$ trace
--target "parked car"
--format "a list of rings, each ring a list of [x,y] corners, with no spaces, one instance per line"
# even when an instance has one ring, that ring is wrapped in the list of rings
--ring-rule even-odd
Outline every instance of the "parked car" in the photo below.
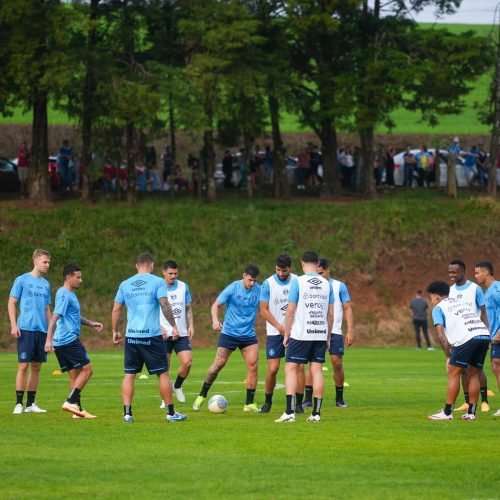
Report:
[[[17,169],[17,165],[8,159],[0,156],[0,192],[17,192],[21,190],[20,182],[18,176]]]

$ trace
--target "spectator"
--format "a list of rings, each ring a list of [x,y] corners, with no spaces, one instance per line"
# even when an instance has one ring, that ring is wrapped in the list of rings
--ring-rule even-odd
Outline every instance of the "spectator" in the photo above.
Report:
[[[385,157],[386,185],[394,189],[394,166],[395,168],[394,159],[395,151],[393,146],[389,145],[385,152]]]
[[[321,156],[316,145],[312,145],[310,149],[310,156],[309,160],[310,164],[310,171],[311,185],[316,186],[320,184],[320,178],[318,174],[318,170],[321,163]]]
[[[58,161],[57,159],[58,166],[58,170],[60,178],[60,188],[63,193],[71,191],[72,179],[73,157],[73,149],[70,145],[69,140],[65,139],[62,144],[59,150]]]
[[[425,180],[426,185],[430,187],[430,158],[431,156],[427,149],[425,145],[420,146],[420,152],[416,154],[417,162],[418,184],[422,188]]]
[[[404,166],[404,187],[412,187],[413,183],[413,177],[417,162],[416,156],[412,154],[409,146],[407,146],[405,152],[403,156]]]
[[[226,149],[224,156],[222,160],[222,169],[224,176],[224,188],[232,188],[232,156],[230,151]]]
[[[465,160],[464,165],[466,178],[469,185],[471,187],[478,174],[477,166],[476,163],[479,156],[477,146],[473,145],[468,152],[462,152],[461,156],[463,156]]]
[[[172,166],[173,158],[170,146],[165,144],[165,150],[162,155],[163,165],[163,190],[167,191],[169,188],[168,179],[172,172]]]
[[[459,142],[459,138],[458,137],[454,137],[453,142],[449,147],[449,150],[448,148],[449,153],[455,156],[455,157],[459,156],[462,151],[462,149]]]
[[[147,148],[145,157],[145,161],[146,167],[151,168],[156,168],[157,164],[157,156],[155,148],[153,145],[152,145]]]
[[[376,150],[374,156],[374,161],[373,168],[375,183],[377,187],[382,185],[382,181],[384,165],[384,150],[383,146],[379,146],[379,149]]]
[[[488,160],[488,155],[484,148],[482,141],[478,145],[478,156],[476,160],[477,172],[478,180],[481,187],[484,187],[486,183],[486,177],[488,166],[487,164]]]
[[[310,156],[307,148],[303,147],[299,152],[297,156],[297,190],[305,190],[306,186],[306,182],[309,175],[310,169]]]
[[[190,152],[188,155],[187,162],[188,168],[191,172],[191,185],[190,189],[192,194],[196,194],[198,192],[199,178],[199,159],[195,157]]]
[[[352,151],[348,145],[345,149],[340,149],[339,151],[338,160],[340,164],[342,172],[342,187],[352,187],[354,184],[354,159],[352,153]]]
[[[417,290],[416,295],[409,304],[409,309],[412,314],[412,318],[415,332],[415,337],[418,351],[422,349],[420,332],[421,330],[427,345],[427,350],[434,350],[431,344],[428,331],[428,323],[427,318],[428,308],[428,304],[423,295],[423,290]]]
[[[18,151],[17,160],[17,170],[20,183],[21,187],[21,199],[28,193],[29,167],[29,161],[30,153],[26,142],[24,141],[21,145]]]
[[[271,150],[269,145],[268,144],[265,148],[264,158],[263,162],[264,170],[265,175],[267,180],[271,181],[272,179],[273,167],[273,154]]]

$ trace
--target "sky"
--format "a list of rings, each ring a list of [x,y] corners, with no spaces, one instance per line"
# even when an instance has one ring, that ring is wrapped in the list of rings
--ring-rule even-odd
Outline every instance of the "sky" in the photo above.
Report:
[[[491,24],[499,22],[500,0],[462,0],[461,5],[456,13],[439,19],[435,17],[435,9],[431,7],[427,7],[417,15],[413,15],[414,19],[419,22],[432,22],[445,23],[468,24]],[[495,21],[495,9],[498,5],[499,10],[497,12]]]

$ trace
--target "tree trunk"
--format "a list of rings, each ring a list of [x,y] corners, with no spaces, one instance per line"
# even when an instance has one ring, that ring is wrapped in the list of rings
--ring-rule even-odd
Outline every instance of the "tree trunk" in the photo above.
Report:
[[[456,170],[456,158],[454,154],[450,154],[447,161],[448,165],[447,172],[447,185],[446,190],[447,196],[453,198],[457,198],[457,193]]]
[[[363,194],[367,197],[372,198],[376,197],[376,190],[374,177],[373,173],[374,159],[373,147],[374,131],[372,127],[363,129],[359,132],[361,147],[361,155],[364,174],[364,179]]]
[[[48,159],[49,155],[48,146],[47,93],[35,93],[33,100],[32,144],[31,155],[31,160],[29,172],[29,198],[36,204],[44,204],[51,203],[52,199],[48,171]]]
[[[272,159],[273,163],[273,197],[281,199],[286,199],[290,197],[290,192],[286,167],[284,146],[281,135],[279,119],[280,119],[279,106],[279,102],[274,92],[273,84],[268,85],[269,94],[268,101],[271,122],[273,143],[273,155]]]
[[[320,198],[329,199],[340,195],[340,186],[339,177],[337,171],[337,140],[335,127],[334,127],[330,119],[324,119],[321,125],[321,132],[320,136],[322,153],[323,179],[320,190]]]
[[[493,198],[496,198],[497,190],[496,180],[497,162],[498,155],[500,154],[500,24],[498,27],[499,33],[497,43],[497,60],[495,70],[493,90],[493,126],[490,153],[490,161],[488,171],[488,195]]]
[[[214,177],[215,167],[215,158],[214,143],[213,130],[206,130],[204,133],[204,145],[202,151],[201,163],[202,171],[205,175],[206,189],[206,201],[209,203],[216,201],[216,190]]]
[[[135,138],[135,127],[133,123],[128,123],[126,127],[126,139],[127,161],[127,202],[131,204],[135,203],[136,199],[136,190],[135,188],[136,184],[135,161],[136,157]]]
[[[246,167],[247,171],[247,194],[250,201],[253,197],[253,191],[251,167],[251,160],[252,152],[253,138],[249,131],[245,129],[244,134],[244,163]]]
[[[174,107],[173,94],[169,91],[168,99],[169,129],[170,139],[170,143],[172,159],[172,163],[173,167],[175,167],[177,155],[176,146],[176,130],[175,111]]]

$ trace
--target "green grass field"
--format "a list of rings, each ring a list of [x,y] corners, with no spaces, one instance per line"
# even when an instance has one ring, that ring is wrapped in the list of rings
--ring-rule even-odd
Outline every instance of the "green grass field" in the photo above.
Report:
[[[83,394],[82,401],[88,410],[99,415],[97,420],[75,420],[59,409],[68,392],[68,377],[51,375],[58,366],[53,354],[43,369],[38,401],[49,413],[12,416],[17,356],[11,353],[0,353],[0,481],[3,499],[83,497],[116,498],[283,498],[293,496],[328,498],[500,498],[498,438],[500,422],[480,413],[477,422],[431,422],[425,417],[442,406],[446,382],[443,354],[439,350],[418,352],[410,348],[378,349],[352,348],[345,357],[348,409],[334,408],[332,371],[325,372],[327,396],[320,424],[306,424],[304,415],[293,424],[276,424],[272,421],[284,411],[284,389],[276,389],[272,413],[265,415],[243,413],[245,368],[240,355],[235,353],[213,386],[211,394],[223,393],[229,401],[229,409],[225,415],[212,415],[204,408],[198,414],[190,408],[214,354],[214,350],[195,350],[193,370],[184,384],[188,402],[175,406],[189,415],[188,422],[166,424],[164,411],[160,410],[155,379],[137,380],[134,404],[135,425],[122,424],[120,389],[122,374],[122,350],[90,352],[95,374]],[[260,380],[265,380],[265,357],[261,351]],[[259,382],[256,402],[263,402],[263,383]],[[492,409],[500,407],[500,395],[491,398]]]

